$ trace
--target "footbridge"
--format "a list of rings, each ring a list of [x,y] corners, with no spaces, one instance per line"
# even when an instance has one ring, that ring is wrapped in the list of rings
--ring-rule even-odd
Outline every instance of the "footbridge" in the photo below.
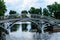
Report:
[[[55,25],[59,24],[57,23],[60,22],[59,20],[57,20],[54,18],[48,16],[44,16],[39,14],[24,14],[16,15],[18,14],[13,14],[13,15],[1,16],[0,17],[0,26],[1,24],[0,28],[1,27],[7,30],[10,29],[14,24],[15,26],[15,23],[19,21],[22,22],[32,22],[37,23],[35,24],[39,26],[36,28],[40,29],[43,27],[41,26],[46,24],[46,23],[54,25]]]

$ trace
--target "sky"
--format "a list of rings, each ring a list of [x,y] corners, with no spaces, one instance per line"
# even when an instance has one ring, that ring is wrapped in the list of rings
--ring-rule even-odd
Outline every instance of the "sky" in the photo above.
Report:
[[[60,3],[60,0],[4,0],[5,4],[7,8],[7,12],[5,13],[7,13],[11,10],[18,11],[16,12],[21,13],[22,10],[29,10],[31,8],[29,7],[41,8],[39,7],[46,8],[47,5],[52,4],[55,2],[56,2]]]

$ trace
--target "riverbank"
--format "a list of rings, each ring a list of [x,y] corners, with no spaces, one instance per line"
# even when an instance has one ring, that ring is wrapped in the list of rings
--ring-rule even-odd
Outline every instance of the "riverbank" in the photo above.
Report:
[[[55,28],[54,27],[53,32],[60,32],[60,28]]]

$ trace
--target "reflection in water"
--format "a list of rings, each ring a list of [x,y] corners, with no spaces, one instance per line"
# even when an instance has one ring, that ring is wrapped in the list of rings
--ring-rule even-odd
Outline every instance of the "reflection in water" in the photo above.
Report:
[[[29,32],[31,27],[30,26],[29,24],[27,28],[28,28],[28,31],[27,32],[23,32],[22,30],[22,26],[21,24],[18,30],[19,31],[12,32],[8,35],[6,37],[7,40],[44,40],[42,39],[46,40],[45,39],[47,40],[49,38],[46,38],[46,34],[41,34],[34,32]]]
[[[28,25],[27,28],[29,32],[31,28],[31,25]]]
[[[53,33],[50,34],[47,32],[43,34],[41,33],[31,32],[27,32],[31,30],[29,29],[31,28],[27,27],[28,29],[28,31],[24,31],[26,32],[22,31],[22,27],[21,26],[22,26],[21,24],[19,28],[18,31],[12,32],[8,35],[6,36],[6,40],[55,40],[60,39],[60,38],[58,38],[57,34],[60,35],[60,34],[56,33],[55,34]],[[57,36],[57,39],[54,38]],[[56,35],[56,36],[55,37],[55,35]],[[60,36],[59,35],[59,37],[60,37]]]
[[[18,26],[21,27],[17,30],[20,32],[22,32],[22,25]]]
[[[22,31],[27,31],[28,30],[27,27],[28,24],[22,24]]]

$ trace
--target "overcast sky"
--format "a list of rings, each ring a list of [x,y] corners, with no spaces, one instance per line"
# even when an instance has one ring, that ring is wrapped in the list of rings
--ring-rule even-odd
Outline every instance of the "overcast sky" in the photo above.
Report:
[[[48,5],[53,3],[56,2],[60,3],[60,0],[3,0],[5,1],[5,5],[6,5],[8,12],[10,10],[14,10],[18,12],[19,14],[21,11],[22,10],[29,10],[30,7],[34,7],[39,8],[40,7],[44,8]]]

